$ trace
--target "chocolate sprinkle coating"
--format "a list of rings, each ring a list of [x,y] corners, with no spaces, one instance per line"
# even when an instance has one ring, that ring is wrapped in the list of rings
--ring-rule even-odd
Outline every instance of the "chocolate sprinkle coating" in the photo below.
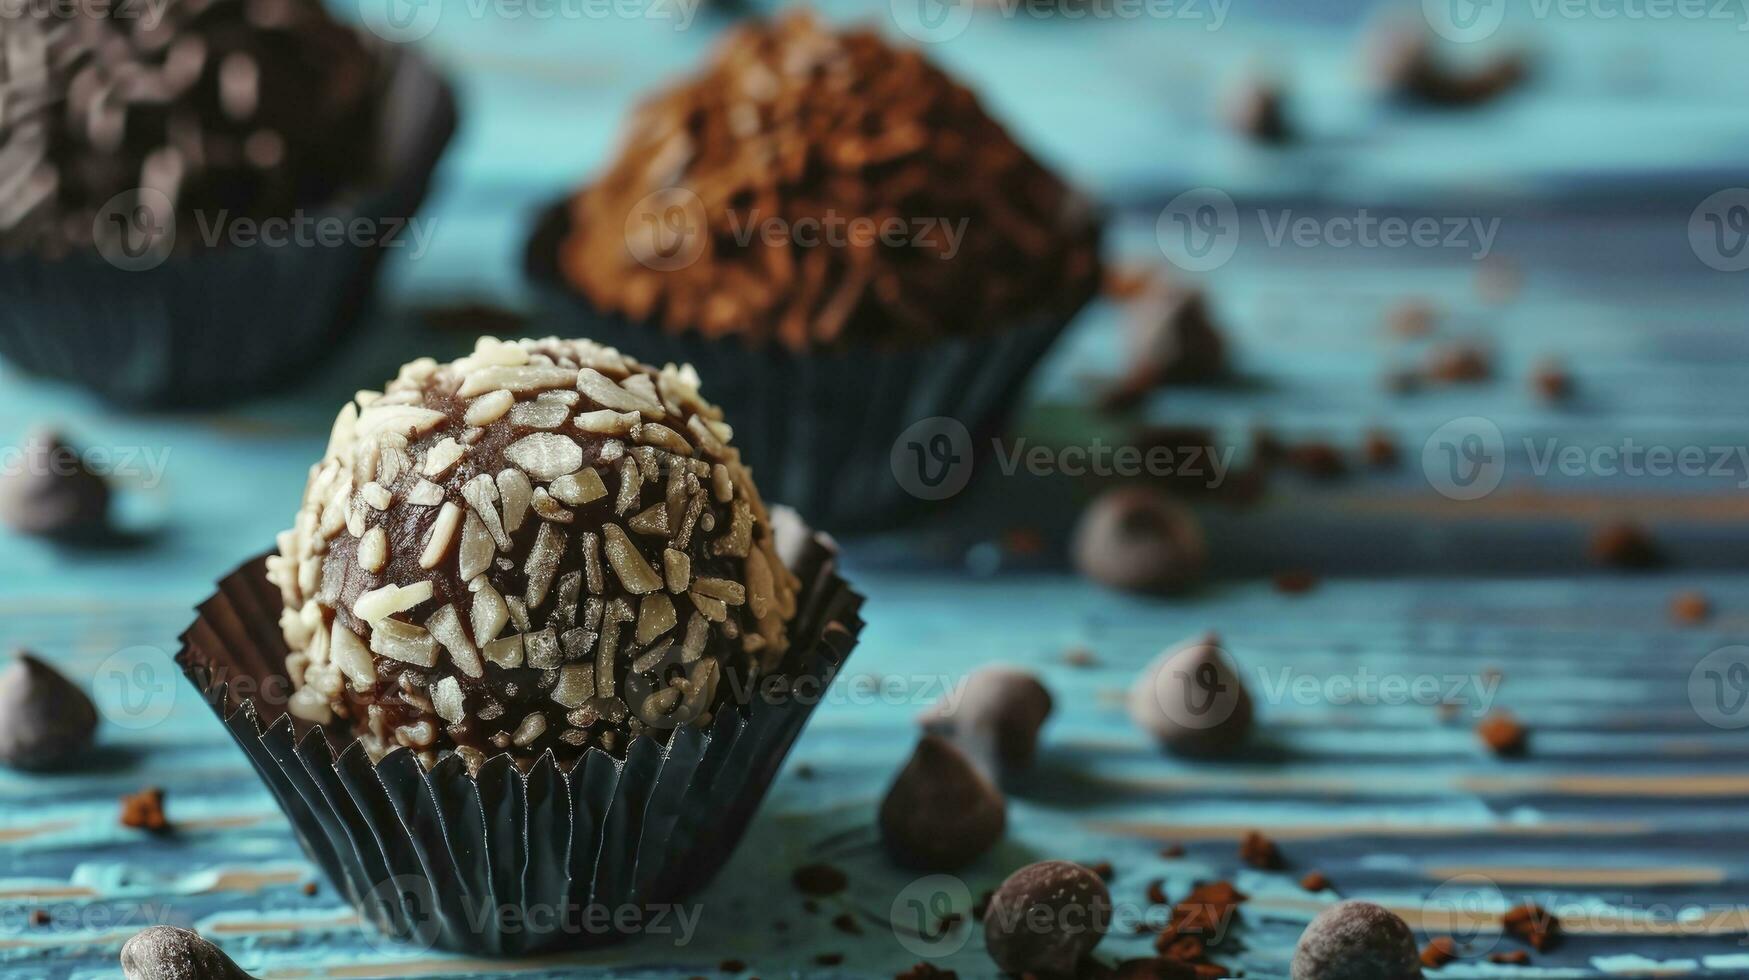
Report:
[[[1291,980],[1409,980],[1420,976],[1420,959],[1413,932],[1401,918],[1383,907],[1365,901],[1349,900],[1330,907],[1313,919],[1300,938],[1291,965]]]
[[[1108,889],[1096,874],[1081,865],[1063,861],[1045,861],[1029,865],[1013,873],[994,893],[984,918],[986,950],[1000,969],[1016,976],[1030,974],[1048,977],[1071,977],[1104,936],[1111,922],[1112,906]]]
[[[969,757],[940,736],[924,735],[885,796],[879,812],[879,829],[888,853],[902,866],[921,870],[950,871],[971,863],[1001,839],[1006,829],[1006,798]]]
[[[375,757],[406,745],[428,765],[454,750],[472,767],[502,751],[525,767],[549,749],[564,763],[593,746],[621,755],[633,736],[708,723],[728,703],[753,697],[753,682],[781,666],[799,584],[779,558],[768,514],[718,409],[703,400],[691,368],[655,369],[588,341],[530,340],[508,343],[485,337],[472,355],[443,366],[428,358],[406,365],[384,393],[364,392],[339,413],[325,458],[313,468],[302,508],[267,569],[282,593],[294,716],[323,725],[342,718]]]
[[[120,954],[121,967],[126,980],[255,980],[239,967],[218,947],[192,931],[166,925],[157,925],[138,933],[125,943]]]
[[[25,13],[0,18],[0,165],[8,179],[0,185],[0,251],[34,250],[53,256],[91,245],[96,234],[129,234],[98,219],[117,195],[136,195],[127,212],[168,202],[180,218],[200,211],[210,224],[221,210],[230,218],[288,217],[299,207],[328,202],[345,186],[371,174],[381,62],[358,33],[332,19],[316,0],[165,0],[161,18],[141,18],[134,4],[83,5],[72,17],[55,4],[24,4]],[[184,246],[200,241],[190,220],[176,240]],[[162,193],[162,199],[137,195],[141,189]]]
[[[734,30],[703,71],[647,101],[632,117],[620,156],[571,201],[572,233],[561,245],[558,264],[573,287],[601,310],[672,331],[743,337],[750,345],[775,342],[797,351],[853,344],[891,348],[918,347],[942,336],[987,333],[1037,315],[1072,312],[1093,296],[1098,284],[1097,227],[1083,200],[1017,145],[971,93],[912,49],[895,47],[869,28],[836,32],[802,12]],[[839,242],[828,239],[827,219],[841,223]]]
[[[65,765],[89,746],[99,721],[96,708],[86,693],[46,663],[26,651],[18,651],[12,664],[0,673],[0,763],[24,770],[49,770]]]

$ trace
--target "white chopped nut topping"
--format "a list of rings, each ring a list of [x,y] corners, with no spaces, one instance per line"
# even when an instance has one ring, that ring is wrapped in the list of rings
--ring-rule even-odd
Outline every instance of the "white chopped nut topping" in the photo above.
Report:
[[[426,628],[448,653],[451,661],[464,675],[475,678],[482,677],[482,666],[477,648],[463,627],[459,613],[452,603],[439,608],[426,622]]]
[[[524,393],[556,388],[569,388],[576,383],[577,373],[569,369],[548,365],[526,365],[517,367],[487,367],[468,375],[457,392],[459,397],[469,398],[497,389],[505,389],[511,392]]]
[[[446,437],[433,446],[428,452],[421,473],[426,477],[439,477],[448,472],[466,453],[467,449],[452,438]]]
[[[451,502],[445,502],[433,525],[420,559],[420,567],[428,569],[435,568],[448,553],[455,540],[463,515],[462,509]]]
[[[662,580],[635,546],[623,530],[616,525],[608,524],[603,527],[604,547],[608,562],[624,588],[635,595],[640,595],[654,591],[662,587]]]
[[[444,677],[432,687],[432,698],[433,708],[440,717],[452,724],[462,721],[465,716],[465,700],[458,680],[454,677]]]
[[[582,449],[573,439],[557,433],[541,432],[524,437],[505,449],[505,457],[535,480],[548,482],[578,470],[583,463]]]
[[[410,504],[420,506],[436,506],[443,502],[444,496],[442,488],[428,480],[421,479],[407,494],[406,501]]]
[[[535,712],[524,717],[514,733],[512,740],[516,746],[523,747],[532,743],[545,732],[547,725],[545,715]]]
[[[503,506],[503,525],[506,532],[513,534],[524,524],[533,493],[533,488],[526,474],[516,468],[507,468],[497,473],[496,482]]]
[[[659,420],[665,417],[665,411],[656,399],[631,391],[595,370],[585,367],[577,374],[577,388],[584,396],[603,408],[615,411],[637,413],[645,419]]]
[[[473,628],[473,638],[477,646],[483,647],[498,637],[509,620],[509,609],[500,593],[489,585],[483,576],[473,581],[479,585],[474,589],[474,599],[472,604],[471,621]]]
[[[621,437],[629,436],[633,428],[641,422],[640,416],[634,412],[618,412],[606,409],[583,412],[575,418],[574,423],[580,430],[596,434]]]
[[[365,484],[359,491],[361,499],[373,509],[380,512],[388,509],[393,504],[393,497],[390,491],[378,483],[373,481]]]
[[[593,467],[587,467],[576,472],[561,476],[551,482],[549,489],[551,496],[566,504],[576,507],[584,506],[606,496],[607,490],[598,472]]]
[[[372,527],[360,540],[357,551],[358,564],[364,571],[374,574],[380,572],[387,563],[388,553],[387,535],[381,527]]]
[[[359,637],[344,626],[337,624],[331,630],[328,649],[330,659],[356,688],[361,691],[367,690],[377,682],[377,676],[370,651]]]
[[[383,434],[392,433],[408,439],[415,438],[435,428],[447,418],[444,413],[426,408],[403,405],[372,406],[362,411],[355,423],[355,437],[360,440],[367,440]]]
[[[467,426],[482,427],[496,421],[512,410],[516,400],[512,392],[501,388],[481,396],[470,403],[464,414],[464,421]]]
[[[435,666],[437,645],[430,633],[422,628],[399,620],[385,619],[373,625],[370,644],[371,651],[388,658],[427,668]]]
[[[483,648],[483,653],[486,660],[500,667],[507,668],[521,667],[524,662],[524,635],[519,633],[487,643]]]
[[[353,614],[375,628],[392,615],[412,609],[432,598],[434,589],[431,582],[423,581],[404,587],[398,586],[392,583],[361,594],[354,604]]]

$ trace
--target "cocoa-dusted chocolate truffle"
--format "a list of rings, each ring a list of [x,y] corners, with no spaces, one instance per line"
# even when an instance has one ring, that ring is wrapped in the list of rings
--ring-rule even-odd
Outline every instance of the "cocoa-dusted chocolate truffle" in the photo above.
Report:
[[[920,720],[925,730],[953,740],[963,750],[986,764],[992,770],[1023,770],[1032,764],[1040,730],[1053,709],[1053,697],[1034,674],[1013,668],[993,666],[974,671],[947,697],[933,706]]]
[[[951,742],[938,736],[925,734],[888,791],[879,810],[879,829],[888,853],[902,866],[924,870],[950,871],[971,863],[1001,839],[1006,829],[1006,798],[974,761]]]
[[[318,723],[344,721],[374,755],[407,745],[429,765],[452,749],[473,765],[500,751],[526,763],[550,749],[563,761],[592,746],[622,754],[630,736],[708,722],[739,691],[781,664],[798,583],[777,556],[771,520],[719,410],[703,399],[691,368],[652,368],[592,342],[552,339],[505,343],[485,337],[472,355],[445,365],[426,358],[406,365],[383,393],[363,392],[336,419],[326,456],[312,469],[302,508],[268,569],[282,593],[294,716]]]
[[[1109,928],[1113,906],[1105,883],[1087,867],[1064,861],[1042,861],[1017,870],[993,893],[984,917],[986,948],[994,963],[1005,972],[1018,976],[1073,977],[1082,961],[1099,943]]]
[[[0,521],[20,533],[74,541],[92,541],[104,537],[109,531],[108,514],[112,492],[106,479],[89,467],[80,452],[52,430],[39,430],[27,439],[19,454],[16,466],[0,475]]]
[[[1420,958],[1413,933],[1402,919],[1387,909],[1372,903],[1352,899],[1330,907],[1313,919],[1300,938],[1291,965],[1291,980],[1409,980],[1420,976]]]
[[[1085,577],[1114,588],[1142,592],[1169,594],[1186,590],[1200,578],[1208,555],[1200,524],[1189,510],[1157,491],[1143,486],[1134,485],[1115,488],[1095,499],[1084,512],[1074,533],[1071,552],[1076,567]]]
[[[0,764],[26,770],[43,770],[57,768],[75,757],[91,743],[98,721],[97,710],[85,692],[42,660],[25,651],[18,651],[13,662],[0,675]]]
[[[53,256],[92,243],[95,234],[140,234],[152,229],[120,227],[145,207],[154,222],[199,211],[209,224],[223,211],[229,217],[286,217],[302,206],[326,203],[346,185],[371,175],[382,60],[359,33],[333,19],[317,0],[161,0],[146,19],[135,4],[71,5],[25,4],[0,22],[0,159],[7,179],[0,181],[0,250],[34,249]],[[97,220],[114,198],[126,194],[113,222]],[[175,241],[186,246],[199,241],[191,221]]]
[[[1014,142],[971,93],[913,49],[892,46],[874,29],[834,31],[805,13],[736,29],[703,71],[656,95],[632,116],[621,152],[570,204],[571,232],[559,248],[558,263],[569,284],[600,309],[665,329],[778,343],[798,352],[844,344],[910,348],[947,336],[988,333],[1037,316],[1072,312],[1092,296],[1099,282],[1096,227],[1082,199]]]
[[[1219,638],[1212,632],[1161,653],[1138,677],[1129,691],[1128,706],[1132,720],[1174,753],[1192,756],[1210,756],[1230,753],[1242,747],[1253,723],[1253,702],[1239,674],[1221,649]]]
[[[120,962],[125,980],[254,980],[251,976],[235,964],[220,948],[192,931],[168,925],[159,925],[147,929],[130,938],[121,949]]]

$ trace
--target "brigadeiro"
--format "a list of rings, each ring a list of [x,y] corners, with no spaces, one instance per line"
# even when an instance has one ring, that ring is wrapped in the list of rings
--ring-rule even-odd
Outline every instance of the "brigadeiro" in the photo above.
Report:
[[[1232,753],[1243,747],[1253,723],[1253,702],[1238,672],[1220,646],[1219,638],[1212,632],[1161,653],[1136,679],[1127,698],[1131,719],[1173,753],[1191,756],[1212,756]]]
[[[1420,958],[1413,933],[1402,919],[1387,909],[1372,903],[1350,900],[1332,906],[1315,917],[1302,934],[1292,959],[1291,974],[1293,980],[1411,980],[1420,976]]]
[[[1007,974],[1064,978],[1076,976],[1078,967],[1103,938],[1111,922],[1112,902],[1105,884],[1094,872],[1079,864],[1052,860],[1028,865],[1008,877],[992,896],[984,916],[986,948],[994,963]]]
[[[380,250],[372,244],[316,238],[316,220],[339,232],[369,221],[378,240],[411,217],[453,124],[453,104],[438,78],[415,57],[333,19],[318,0],[165,0],[142,20],[129,4],[109,4],[67,11],[54,4],[23,4],[0,25],[0,293],[0,354],[35,373],[79,382],[120,401],[155,404],[206,401],[258,389],[321,353],[364,298]],[[286,222],[285,242],[269,243],[268,220]]]
[[[1111,489],[1095,499],[1081,516],[1070,545],[1075,568],[1087,578],[1113,588],[1146,593],[1167,594],[1185,591],[1200,579],[1207,559],[1206,543],[1199,523],[1188,509],[1158,491],[1138,484]]]
[[[74,542],[97,542],[109,535],[108,516],[112,491],[105,477],[90,467],[81,453],[55,432],[43,429],[30,436],[22,448],[17,466],[0,475],[0,521],[16,532]]]
[[[85,692],[42,660],[25,651],[17,651],[12,662],[0,675],[0,764],[27,770],[56,769],[75,760],[91,743],[98,721],[96,708]]]
[[[902,866],[923,870],[951,871],[972,863],[1002,838],[1006,827],[1006,799],[986,772],[951,741],[935,735],[924,735],[886,794],[878,815],[882,840],[889,854]]]
[[[428,359],[407,365],[385,391],[356,399],[338,417],[324,459],[313,469],[297,519],[268,563],[268,578],[281,589],[294,715],[319,724],[342,718],[375,756],[405,745],[429,765],[454,750],[476,769],[488,754],[508,752],[527,763],[549,749],[567,758],[594,744],[617,754],[633,736],[687,724],[706,728],[731,689],[778,667],[788,649],[787,624],[795,613],[798,582],[777,556],[769,514],[717,408],[701,398],[698,377],[681,368],[654,369],[592,343],[551,340],[502,343],[487,339],[470,356],[444,366]]]
[[[678,900],[702,885],[727,860],[796,735],[857,639],[860,600],[837,575],[834,548],[785,509],[770,509],[734,445],[734,431],[690,367],[653,367],[587,340],[481,340],[472,354],[450,363],[416,359],[380,392],[362,392],[342,408],[277,551],[227,577],[187,634],[180,661],[271,785],[316,861],[388,931],[435,929],[435,943],[500,956],[609,941],[613,936],[558,916],[550,929],[478,928],[468,895],[513,894],[525,905],[588,915],[590,906]],[[417,909],[367,898],[388,884],[424,896]],[[366,855],[325,846],[338,833],[386,842]]]
[[[923,715],[921,723],[925,730],[948,738],[994,774],[1029,768],[1035,755],[1039,732],[1054,708],[1052,696],[1035,675],[1015,668],[994,666],[977,669],[949,695]]]
[[[147,929],[130,938],[121,948],[120,963],[125,980],[254,980],[243,970],[220,948],[192,931],[168,925],[158,925]]]
[[[826,524],[867,522],[898,510],[909,496],[888,460],[896,439],[914,422],[938,416],[954,418],[974,435],[987,435],[1005,415],[1032,366],[1099,285],[1098,222],[1087,202],[1020,146],[969,90],[914,49],[892,45],[873,29],[834,30],[804,12],[735,29],[701,71],[653,95],[628,120],[619,153],[539,227],[529,243],[529,267],[557,316],[581,320],[591,335],[662,360],[689,361],[722,386],[714,393],[740,422],[745,453],[772,493]]]

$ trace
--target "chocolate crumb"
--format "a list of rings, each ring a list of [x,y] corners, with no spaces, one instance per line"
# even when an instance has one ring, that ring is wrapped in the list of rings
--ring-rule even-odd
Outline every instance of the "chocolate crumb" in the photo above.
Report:
[[[1084,647],[1072,647],[1064,652],[1062,656],[1062,662],[1068,666],[1080,668],[1089,668],[1098,666],[1099,662],[1095,653]]]
[[[1458,959],[1457,945],[1450,937],[1436,937],[1429,941],[1420,953],[1420,962],[1425,968],[1438,969]]]
[[[845,958],[843,953],[822,953],[815,956],[814,961],[817,965],[824,966],[836,966],[842,964]]]
[[[120,950],[120,963],[125,980],[253,980],[218,947],[192,931],[166,925],[159,925],[147,929],[129,939]]]
[[[1330,889],[1330,882],[1322,872],[1314,870],[1303,876],[1300,882],[1300,888],[1310,892],[1320,892]]]
[[[739,973],[744,972],[747,968],[746,964],[742,961],[734,959],[725,959],[719,965],[719,971],[726,973]]]
[[[1112,863],[1107,860],[1084,864],[1085,867],[1099,877],[1102,881],[1109,882],[1116,876]]]
[[[895,975],[895,980],[957,980],[957,973],[949,970],[944,970],[928,962],[920,962],[900,973]]]
[[[1389,309],[1386,319],[1388,330],[1395,336],[1407,339],[1420,338],[1432,333],[1439,317],[1438,311],[1431,305],[1423,301],[1415,300],[1406,300]]]
[[[29,917],[30,926],[40,927],[48,925],[51,921],[51,915],[44,909],[36,908],[31,910]]]
[[[1607,567],[1634,570],[1650,569],[1663,563],[1663,555],[1649,532],[1639,525],[1628,521],[1619,521],[1601,527],[1594,532],[1590,545],[1590,554],[1596,564]]]
[[[1308,441],[1293,446],[1288,449],[1285,461],[1288,466],[1309,477],[1324,480],[1339,479],[1348,473],[1348,465],[1340,450],[1328,443],[1317,441]]]
[[[1156,938],[1155,949],[1163,954],[1189,960],[1200,959],[1205,946],[1220,944],[1239,907],[1248,897],[1229,882],[1219,880],[1199,884],[1182,900],[1174,905],[1167,925]]]
[[[830,920],[833,927],[844,933],[852,935],[861,935],[863,931],[861,926],[851,913],[841,913]]]
[[[1105,266],[1101,281],[1101,293],[1114,300],[1125,301],[1140,298],[1151,289],[1159,288],[1154,270],[1144,267],[1114,265]]]
[[[1529,732],[1527,728],[1508,712],[1497,711],[1482,720],[1476,727],[1476,734],[1488,749],[1498,756],[1507,757],[1519,757],[1525,755],[1528,749]]]
[[[1447,384],[1472,384],[1488,380],[1494,375],[1493,355],[1485,349],[1471,344],[1452,344],[1435,348],[1429,355],[1424,368],[1425,380]]]
[[[795,777],[801,780],[811,780],[815,778],[817,774],[815,769],[810,765],[803,763],[797,765],[794,770]]]
[[[1373,429],[1366,434],[1363,446],[1363,454],[1369,466],[1376,469],[1391,469],[1399,465],[1400,455],[1398,446],[1393,436],[1383,430]]]
[[[1526,965],[1530,963],[1530,957],[1528,953],[1522,950],[1512,950],[1492,953],[1488,957],[1489,962],[1504,965]]]
[[[148,787],[134,794],[124,796],[121,801],[120,823],[124,826],[159,833],[169,830],[169,825],[163,810],[164,790],[154,787]]]
[[[1522,55],[1510,54],[1500,56],[1480,67],[1469,71],[1459,71],[1437,57],[1427,33],[1421,29],[1407,29],[1400,25],[1390,25],[1374,39],[1371,50],[1374,71],[1382,86],[1396,98],[1430,107],[1450,109],[1475,107],[1491,101],[1509,92],[1528,77],[1528,63]]]
[[[1150,903],[1158,905],[1171,904],[1164,888],[1164,879],[1157,879],[1150,881],[1146,887],[1145,894]]]
[[[1279,870],[1285,866],[1285,862],[1275,842],[1260,832],[1250,831],[1242,839],[1239,846],[1239,856],[1243,862],[1255,868],[1266,870]]]
[[[810,896],[824,897],[836,894],[844,890],[848,884],[848,877],[844,872],[829,864],[817,863],[796,868],[792,876],[792,881],[797,889]]]
[[[1284,94],[1280,85],[1270,80],[1251,78],[1242,83],[1229,98],[1226,113],[1232,128],[1240,134],[1265,145],[1280,146],[1292,141],[1294,133],[1287,120]]]
[[[1561,364],[1552,360],[1544,360],[1538,364],[1532,375],[1532,387],[1536,394],[1546,401],[1553,402],[1565,401],[1571,396],[1573,388],[1572,378]]]
[[[1161,857],[1169,859],[1176,859],[1184,856],[1186,851],[1183,845],[1178,843],[1174,843],[1166,846],[1160,852]]]
[[[318,885],[315,881],[304,882],[301,888],[302,893],[306,896],[315,896],[318,892]]]
[[[1316,588],[1319,579],[1312,573],[1302,569],[1280,571],[1273,576],[1273,583],[1277,592],[1289,595],[1299,595],[1307,593]]]
[[[1712,616],[1712,605],[1710,599],[1703,593],[1696,591],[1686,591],[1673,596],[1670,602],[1670,619],[1680,625],[1696,625],[1706,622]]]
[[[1524,903],[1504,913],[1501,920],[1502,928],[1505,933],[1526,943],[1539,952],[1547,952],[1557,944],[1561,937],[1561,925],[1558,918],[1540,906],[1533,903]]]
[[[27,651],[16,651],[13,662],[0,675],[0,764],[26,770],[45,770],[59,768],[75,760],[91,743],[97,726],[97,711],[87,694],[48,664]]]

